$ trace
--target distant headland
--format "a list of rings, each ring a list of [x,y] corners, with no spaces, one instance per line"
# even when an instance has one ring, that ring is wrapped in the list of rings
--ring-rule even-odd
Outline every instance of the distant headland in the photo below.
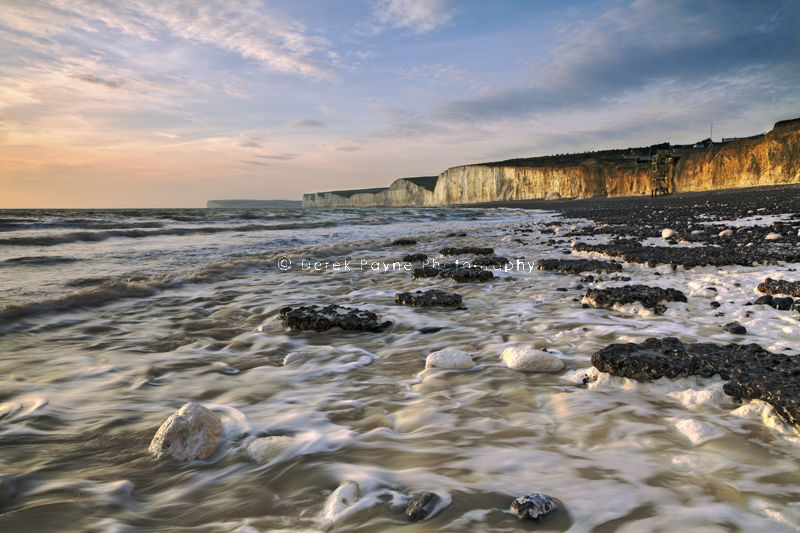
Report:
[[[795,183],[800,183],[800,118],[777,122],[770,132],[743,138],[723,138],[721,142],[714,142],[709,138],[690,145],[675,145],[665,143],[643,147],[526,158],[452,167],[437,176],[398,178],[389,187],[334,191],[304,194],[302,206],[312,207],[432,206],[541,199],[635,196]]]

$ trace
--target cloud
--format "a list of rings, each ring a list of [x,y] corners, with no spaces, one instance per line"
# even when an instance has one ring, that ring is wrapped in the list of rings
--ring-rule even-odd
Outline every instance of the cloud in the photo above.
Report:
[[[299,154],[289,153],[281,153],[283,154],[269,155],[259,155],[255,157],[271,160],[275,160],[282,161],[291,160],[297,158]]]
[[[88,83],[100,85],[114,89],[125,87],[125,81],[121,79],[108,79],[98,76],[90,74],[75,74],[70,76],[78,80]]]
[[[534,80],[530,85],[504,89],[475,97],[446,102],[438,110],[438,117],[452,122],[475,122],[536,117],[553,111],[590,109],[599,105],[612,106],[653,88],[666,87],[673,93],[681,93],[681,98],[674,101],[676,113],[698,100],[704,100],[716,84],[726,84],[741,91],[740,103],[744,104],[754,89],[747,84],[754,84],[774,97],[785,99],[793,93],[800,82],[799,40],[800,6],[792,0],[767,0],[759,3],[720,1],[696,2],[687,0],[668,2],[657,0],[635,0],[625,5],[609,10],[595,19],[576,23],[560,29],[562,44],[555,49],[551,61],[534,72]],[[650,104],[663,108],[657,96]],[[735,93],[728,93],[727,98],[735,97]]]
[[[263,148],[262,138],[241,134],[235,143],[235,147],[246,148]]]
[[[288,128],[299,129],[312,129],[321,128],[325,127],[325,123],[317,120],[311,119],[300,119],[288,124]]]
[[[166,132],[157,131],[152,133],[154,134],[154,135],[165,138],[170,139],[175,139],[179,137],[177,134],[174,134]]]
[[[449,24],[455,14],[448,0],[376,0],[372,7],[372,14],[374,21],[372,25],[373,33],[379,33],[387,28],[407,30],[414,34],[422,34],[427,33]]]

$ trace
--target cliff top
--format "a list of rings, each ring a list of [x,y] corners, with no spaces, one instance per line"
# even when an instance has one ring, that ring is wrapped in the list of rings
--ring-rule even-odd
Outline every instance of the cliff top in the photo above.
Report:
[[[380,187],[378,188],[360,189],[350,190],[328,191],[321,192],[315,194],[333,194],[345,198],[349,198],[356,194],[367,193],[373,194],[383,192],[389,189],[386,187]]]
[[[436,176],[413,177],[399,178],[411,182],[418,186],[433,192],[439,177],[438,175]]]

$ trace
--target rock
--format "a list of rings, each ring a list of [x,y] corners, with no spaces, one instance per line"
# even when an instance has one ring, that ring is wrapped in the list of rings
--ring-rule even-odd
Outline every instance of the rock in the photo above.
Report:
[[[390,321],[379,322],[378,317],[375,313],[365,310],[334,305],[323,306],[319,305],[311,305],[296,308],[288,307],[282,308],[279,313],[285,325],[293,329],[302,330],[325,331],[334,327],[339,327],[344,330],[380,332],[392,325]]]
[[[397,238],[399,239],[395,239],[392,243],[393,246],[403,246],[414,245],[418,243],[415,239],[407,238]]]
[[[677,237],[678,235],[676,231],[672,229],[668,228],[664,228],[661,233],[661,237],[664,239],[673,239]]]
[[[462,302],[462,297],[456,293],[448,293],[444,291],[436,290],[430,290],[426,291],[406,292],[397,293],[395,297],[395,302],[401,304],[416,307],[445,306],[451,307],[460,305]]]
[[[658,264],[669,264],[674,267],[681,265],[687,268],[712,265],[717,266],[736,265],[751,266],[756,262],[761,262],[778,259],[790,262],[794,259],[800,260],[800,254],[794,253],[779,253],[775,251],[767,253],[758,249],[726,248],[717,246],[697,247],[671,247],[643,246],[637,242],[626,241],[604,244],[588,244],[579,242],[573,246],[573,250],[580,252],[595,252],[621,258],[628,262],[642,263],[652,267]]]
[[[757,286],[757,291],[766,294],[774,295],[777,294],[783,294],[800,297],[800,281],[775,280],[767,277],[766,280]]]
[[[358,485],[351,481],[346,481],[331,493],[326,501],[322,514],[322,521],[328,523],[334,523],[344,515],[348,509],[354,505],[358,500],[360,493]]]
[[[572,260],[560,259],[541,259],[536,261],[537,268],[540,270],[564,272],[565,273],[579,274],[583,272],[595,272],[597,273],[622,271],[622,265],[618,262],[583,259]]]
[[[420,253],[412,254],[403,256],[403,262],[409,263],[420,262],[425,262],[427,259],[427,255]]]
[[[476,267],[453,267],[442,269],[439,275],[443,278],[450,278],[457,282],[483,282],[488,281],[494,278],[493,272]]]
[[[743,335],[747,333],[746,328],[738,322],[736,321],[725,324],[723,328],[723,332],[740,335]]]
[[[248,443],[245,449],[248,456],[252,461],[261,464],[266,464],[286,450],[293,442],[293,437],[287,436],[270,436],[254,439]]]
[[[709,303],[712,308],[718,308],[722,305],[720,303],[716,301],[713,301]]]
[[[453,349],[443,349],[429,354],[426,359],[426,368],[457,369],[465,369],[472,368],[474,364],[470,355],[464,351]]]
[[[719,233],[719,237],[722,238],[729,239],[733,237],[734,233],[735,232],[731,229],[725,229]]]
[[[765,240],[772,241],[776,241],[781,239],[782,235],[778,233],[772,232],[767,234],[764,238]]]
[[[739,401],[757,399],[762,400],[772,405],[780,416],[796,427],[800,421],[800,387],[796,384],[800,373],[800,357],[772,353],[755,344],[743,345],[720,345],[709,343],[685,344],[674,338],[668,337],[663,339],[649,338],[641,344],[612,344],[592,354],[592,363],[598,370],[617,376],[644,381],[658,379],[662,377],[675,378],[693,375],[708,377],[718,374],[728,382],[723,385],[723,392]]]
[[[444,256],[453,255],[494,255],[494,249],[487,247],[446,247],[441,249],[439,253]]]
[[[298,362],[302,362],[310,358],[311,354],[304,352],[290,352],[285,355],[282,363],[284,367]]]
[[[423,327],[418,330],[421,334],[430,334],[435,333],[443,329],[442,327],[438,327],[432,326],[430,327]]]
[[[415,522],[423,520],[432,514],[436,507],[441,502],[441,498],[435,493],[426,491],[420,491],[413,494],[407,504],[404,512],[410,521]]]
[[[694,446],[696,446],[710,440],[721,437],[724,433],[719,429],[711,424],[692,419],[672,419],[674,425],[678,432],[688,439]]]
[[[772,307],[778,310],[786,311],[791,309],[794,303],[793,298],[789,297],[784,297],[780,298],[773,298],[772,303]]]
[[[473,266],[477,267],[496,268],[500,268],[511,262],[507,258],[495,256],[490,256],[479,257],[474,259],[469,263]]]
[[[504,350],[501,356],[506,365],[513,370],[528,372],[557,372],[563,369],[565,366],[562,360],[556,356],[552,354],[542,350],[509,347]]]
[[[205,459],[213,453],[217,447],[219,438],[222,433],[222,425],[217,415],[198,403],[191,402],[184,405],[175,413],[165,420],[157,431],[149,446],[149,452],[153,454],[158,458],[171,457],[179,461]]]
[[[441,270],[438,268],[427,266],[423,266],[414,269],[412,273],[412,279],[426,278],[439,276]]]
[[[535,493],[516,498],[511,505],[511,509],[516,513],[518,517],[523,519],[538,520],[560,507],[558,500],[547,495],[539,493]]]
[[[756,299],[754,303],[758,305],[767,305],[772,306],[773,304],[773,297],[770,295],[764,295]]]
[[[615,305],[622,305],[635,302],[639,302],[645,307],[652,310],[656,314],[663,314],[667,307],[659,302],[665,301],[687,302],[686,297],[681,291],[669,288],[651,287],[643,285],[627,285],[625,286],[602,289],[587,289],[583,297],[583,302],[596,307],[610,308]]]

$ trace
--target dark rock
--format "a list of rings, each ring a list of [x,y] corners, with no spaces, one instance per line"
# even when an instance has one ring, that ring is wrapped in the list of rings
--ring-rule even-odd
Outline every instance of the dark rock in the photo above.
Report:
[[[588,275],[586,276],[581,278],[580,281],[584,283],[594,282],[595,281],[595,277],[592,275]]]
[[[407,504],[404,512],[410,521],[415,522],[423,520],[430,516],[442,499],[436,493],[425,491],[420,491],[413,494]]]
[[[800,357],[772,353],[755,344],[743,345],[720,345],[709,343],[686,344],[673,337],[663,339],[649,338],[641,344],[612,344],[592,354],[592,363],[598,370],[618,376],[644,381],[657,379],[662,377],[675,378],[697,375],[707,377],[718,374],[728,382],[723,385],[723,392],[739,400],[760,399],[772,405],[780,416],[796,426],[800,423]]]
[[[457,282],[471,282],[475,281],[480,282],[484,282],[493,279],[494,275],[491,271],[485,270],[478,267],[455,267],[451,268],[443,268],[439,277],[452,279]]]
[[[747,333],[746,328],[738,322],[734,321],[727,324],[723,327],[723,332],[734,334],[742,335]]]
[[[414,269],[412,273],[412,279],[426,278],[439,276],[441,270],[438,268],[427,266],[423,266]]]
[[[516,498],[511,505],[511,509],[516,513],[518,517],[524,519],[537,520],[552,512],[560,507],[558,500],[547,495],[539,493],[536,493]]]
[[[610,279],[613,281],[621,281],[626,282],[631,281],[631,278],[627,276],[612,276]],[[656,275],[660,275],[660,273],[656,273]]]
[[[659,302],[670,301],[687,302],[686,297],[682,292],[671,288],[665,289],[658,287],[651,287],[643,285],[627,285],[627,286],[598,289],[587,289],[583,298],[590,304],[595,307],[611,308],[615,304],[626,304],[639,301],[645,307],[652,310],[656,314],[663,314],[667,307]]]
[[[768,305],[772,306],[773,304],[773,297],[770,295],[765,295],[756,299],[754,303],[758,305]]]
[[[401,304],[416,307],[443,306],[459,306],[462,302],[462,297],[456,293],[448,293],[444,291],[436,290],[429,290],[427,291],[405,292],[397,293],[395,297],[395,302]]]
[[[370,311],[336,305],[322,306],[318,305],[296,307],[285,307],[280,310],[279,314],[285,325],[293,329],[303,330],[324,331],[337,326],[345,330],[380,332],[392,325],[390,321],[379,322],[377,315]]]
[[[611,261],[605,261],[585,259],[570,260],[562,259],[541,259],[536,261],[537,268],[540,270],[554,271],[577,274],[584,272],[597,272],[595,273],[622,271],[622,264]]]
[[[407,238],[398,238],[398,239],[393,240],[392,245],[397,246],[401,246],[414,245],[418,243],[415,239]]]
[[[800,281],[775,280],[767,277],[765,281],[757,286],[757,291],[767,294],[783,294],[800,297]]]
[[[443,329],[442,327],[423,327],[418,330],[421,334],[430,334],[435,333]]]
[[[479,257],[474,259],[469,263],[473,266],[479,267],[496,268],[502,267],[511,262],[508,259],[504,257],[495,256],[491,256]]]
[[[463,232],[455,232],[447,234],[447,237],[466,237],[467,235],[467,233]]]
[[[559,292],[567,292],[568,290],[567,288],[563,287],[559,287],[555,289],[555,290]]]
[[[420,253],[412,254],[403,256],[403,262],[411,263],[418,262],[425,262],[427,259],[427,255]]]
[[[717,266],[732,265],[750,266],[756,262],[765,260],[754,251],[743,247],[732,249],[713,246],[701,247],[671,247],[643,246],[639,243],[594,244],[576,243],[573,247],[574,251],[587,252],[596,252],[616,257],[622,257],[625,261],[645,264],[652,267],[658,264],[670,264],[674,267],[681,265],[688,268],[711,265]]]
[[[772,305],[775,309],[780,310],[790,310],[794,302],[793,298],[789,297],[784,297],[782,298],[773,298]]]
[[[494,249],[486,247],[447,247],[442,249],[441,249],[439,253],[446,256],[449,255],[494,255]]]
[[[718,308],[722,305],[720,303],[716,301],[713,301],[709,303],[712,308]]]

